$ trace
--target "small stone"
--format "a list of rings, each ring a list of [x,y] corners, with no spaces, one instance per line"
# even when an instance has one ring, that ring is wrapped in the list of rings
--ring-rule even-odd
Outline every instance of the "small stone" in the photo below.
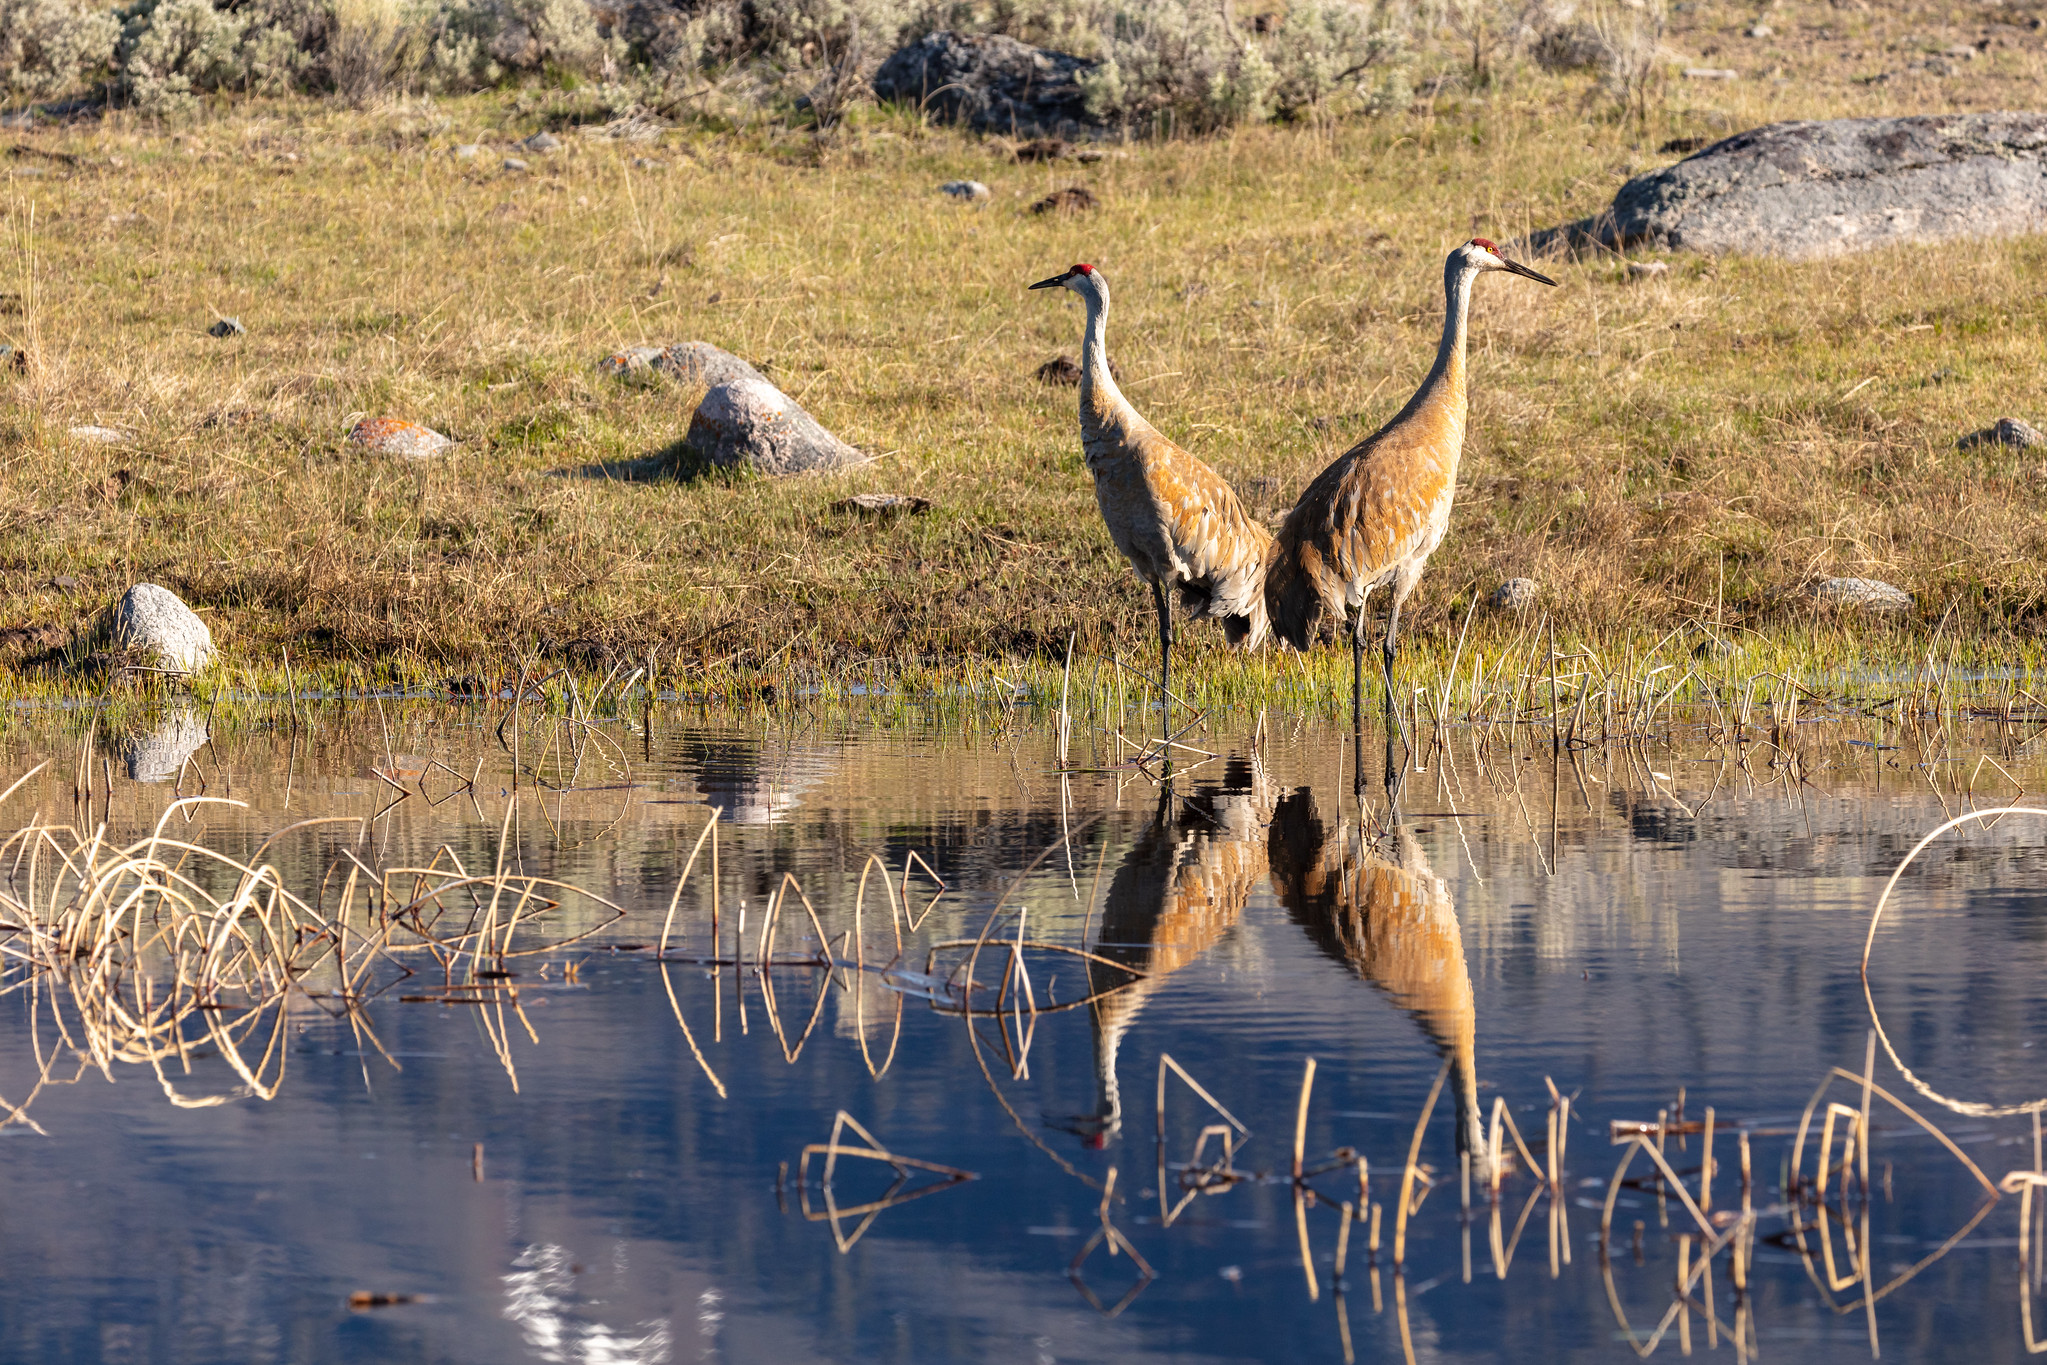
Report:
[[[1668,275],[1669,267],[1666,261],[1648,261],[1646,262],[1629,262],[1627,268],[1630,281],[1639,282]]]
[[[1061,355],[1052,358],[1037,368],[1035,375],[1039,382],[1056,386],[1073,387],[1079,385],[1082,377],[1080,366],[1070,357]],[[1108,366],[1112,379],[1121,380],[1123,372],[1112,357]]]
[[[988,186],[981,182],[973,180],[954,180],[943,183],[939,188],[940,192],[962,202],[982,202],[991,198],[991,192]]]
[[[162,783],[176,780],[189,760],[208,741],[208,730],[202,718],[188,710],[180,709],[167,716],[152,729],[131,734],[121,739],[116,746],[129,780],[145,783]]]
[[[215,338],[224,338],[246,334],[246,329],[238,318],[222,317],[209,327],[208,334]]]
[[[1034,373],[1039,382],[1056,386],[1073,387],[1079,385],[1082,375],[1080,367],[1072,358],[1062,355],[1046,361]]]
[[[531,136],[518,145],[530,152],[544,155],[551,154],[562,147],[562,142],[550,133],[543,131]]]
[[[1732,69],[1704,68],[1688,68],[1683,73],[1688,79],[1703,80],[1735,80],[1739,78],[1740,73]]]
[[[887,517],[905,514],[917,515],[927,512],[932,506],[931,500],[919,496],[890,493],[866,493],[853,495],[834,504],[836,510],[861,513],[878,517]]]
[[[77,590],[79,586],[79,581],[76,577],[68,575],[57,575],[50,580],[50,586],[60,591],[68,592]]]
[[[1086,186],[1071,186],[1052,193],[1031,205],[1030,212],[1037,215],[1055,212],[1062,213],[1073,213],[1091,210],[1099,206],[1099,201]]]
[[[631,165],[634,169],[644,171],[656,171],[664,169],[666,163],[657,159],[643,156],[637,156],[631,159]]]
[[[1954,44],[1943,50],[1943,56],[1966,61],[1974,61],[1980,54],[1975,47],[1964,44]]]
[[[68,433],[73,439],[92,444],[109,445],[129,445],[132,439],[128,433],[116,429],[93,425],[83,425],[70,428]]]
[[[1909,611],[1914,605],[1911,595],[1894,586],[1877,580],[1850,577],[1824,579],[1812,587],[1812,596],[1822,605],[1847,609],[1859,609],[1877,612]]]
[[[501,164],[504,171],[517,173],[527,171],[530,167],[525,160],[515,157],[506,157]]]
[[[174,592],[154,584],[144,583],[131,586],[110,614],[103,629],[117,647],[156,656],[161,667],[188,673],[200,671],[214,661],[216,653],[209,627]]]
[[[1490,600],[1492,607],[1505,610],[1523,611],[1534,604],[1538,595],[1538,586],[1534,580],[1524,577],[1517,577],[1505,581],[1493,593]]]
[[[1966,450],[1983,446],[2004,446],[2019,449],[2029,449],[2041,445],[2047,438],[2038,430],[2022,420],[2010,417],[2002,417],[1991,427],[1964,436],[1957,443],[1958,448]]]
[[[837,469],[867,463],[867,457],[822,427],[788,396],[762,378],[714,384],[693,416],[685,439],[688,448],[707,464],[720,467],[748,466],[764,474],[779,475]]]
[[[480,144],[468,143],[454,146],[452,153],[455,158],[463,160],[473,160],[480,156],[482,149]]]
[[[1070,157],[1074,151],[1073,145],[1060,137],[1035,138],[1016,147],[1014,154],[1016,160],[1025,163],[1053,161]]]
[[[1745,30],[1745,36],[1752,39],[1766,39],[1774,36],[1774,30],[1767,24],[1757,23]]]
[[[399,418],[380,417],[362,420],[348,432],[346,439],[349,444],[371,453],[413,458],[427,458],[439,455],[452,448],[456,443],[448,437],[422,425]]]
[[[625,348],[607,355],[596,364],[599,372],[608,377],[631,383],[650,383],[658,381],[660,375],[653,367],[653,362],[663,356],[663,348],[643,345]]]

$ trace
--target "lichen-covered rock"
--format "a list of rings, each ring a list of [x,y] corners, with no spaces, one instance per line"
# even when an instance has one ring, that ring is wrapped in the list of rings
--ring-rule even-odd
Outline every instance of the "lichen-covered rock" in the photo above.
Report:
[[[217,657],[209,627],[175,593],[156,584],[142,583],[130,587],[105,621],[104,633],[118,648],[156,657],[160,667],[188,673],[201,671]]]
[[[962,202],[981,202],[990,199],[992,193],[985,183],[974,180],[952,180],[939,185],[940,192]]]
[[[1813,585],[1812,594],[1821,605],[1844,609],[1853,609],[1884,613],[1910,610],[1915,605],[1910,594],[1892,585],[1873,579],[1846,577],[1825,579]]]
[[[2047,113],[2000,112],[1780,123],[1760,127],[1714,143],[1686,160],[1626,182],[1605,214],[1534,234],[1526,245],[1536,253],[1599,247],[1621,251],[1646,243],[1662,248],[1807,259],[1887,245],[2035,232],[2047,214]]]
[[[412,458],[431,458],[453,448],[455,442],[446,436],[420,424],[398,418],[381,417],[366,419],[356,424],[347,435],[347,443],[370,453]]]
[[[827,431],[790,398],[765,380],[758,377],[713,385],[692,418],[686,438],[686,446],[705,463],[721,467],[747,466],[771,476],[845,468],[867,462],[862,453]]]
[[[69,428],[69,434],[73,439],[90,444],[109,445],[126,445],[132,443],[132,437],[127,433],[117,429],[93,425],[82,425]]]
[[[597,364],[598,371],[605,376],[630,383],[650,383],[658,381],[660,375],[653,367],[653,362],[663,354],[662,348],[643,345],[623,348],[606,355]]]
[[[745,381],[769,382],[760,371],[736,355],[705,342],[693,341],[664,346],[632,346],[611,353],[598,362],[599,372],[626,382],[651,382],[666,379],[688,386],[708,386]]]
[[[752,381],[769,383],[761,372],[740,357],[708,343],[693,341],[667,346],[653,362],[655,370],[682,384],[711,386]]]
[[[208,741],[208,730],[202,718],[189,710],[179,709],[164,717],[150,729],[129,734],[118,741],[116,748],[130,780],[151,784],[176,781],[189,759]]]
[[[215,338],[226,338],[246,334],[246,328],[237,317],[223,317],[216,320],[208,329],[208,334]]]
[[[1498,609],[1520,611],[1534,604],[1538,596],[1538,586],[1534,580],[1524,577],[1517,577],[1504,581],[1491,596],[1491,605]]]
[[[1003,135],[1088,138],[1104,136],[1108,130],[1089,116],[1078,78],[1098,64],[1074,55],[1037,48],[1003,35],[972,35],[937,30],[891,54],[870,82],[878,99],[912,105],[940,121],[965,124],[978,131]]]
[[[1985,446],[2002,446],[2020,449],[2032,449],[2047,441],[2047,436],[2022,420],[2010,417],[2002,417],[1990,427],[1966,435],[1957,442],[1958,448],[1965,450]]]

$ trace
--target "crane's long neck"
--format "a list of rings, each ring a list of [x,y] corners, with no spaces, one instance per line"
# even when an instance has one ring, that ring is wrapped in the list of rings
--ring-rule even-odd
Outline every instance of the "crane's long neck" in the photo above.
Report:
[[[1082,348],[1082,371],[1080,387],[1080,416],[1085,434],[1105,433],[1126,434],[1143,421],[1121,392],[1110,372],[1105,339],[1105,327],[1108,302],[1098,291],[1090,290],[1083,294],[1087,309]]]
[[[1430,420],[1443,426],[1453,456],[1461,451],[1467,412],[1465,341],[1472,283],[1478,273],[1453,256],[1445,270],[1446,316],[1436,359],[1428,375],[1394,423],[1410,420]]]

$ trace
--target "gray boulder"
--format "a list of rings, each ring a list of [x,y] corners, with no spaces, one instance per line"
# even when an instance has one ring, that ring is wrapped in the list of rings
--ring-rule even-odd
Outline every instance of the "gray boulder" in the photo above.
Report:
[[[1505,581],[1492,594],[1491,605],[1499,609],[1521,611],[1534,604],[1538,596],[1538,585],[1531,578],[1517,577]]]
[[[1894,586],[1877,580],[1853,577],[1824,579],[1813,586],[1812,595],[1823,606],[1885,613],[1911,610],[1914,604],[1910,594]]]
[[[1110,131],[1088,115],[1078,78],[1098,64],[1073,55],[1037,48],[1003,35],[971,35],[938,30],[895,52],[882,65],[870,83],[878,99],[917,106],[939,121],[965,124],[976,131],[1018,137],[1095,138]]]
[[[208,730],[201,717],[187,710],[178,710],[167,715],[152,728],[124,736],[115,746],[130,780],[145,783],[161,783],[177,780],[187,762],[208,740]]]
[[[690,451],[707,464],[720,467],[748,466],[770,476],[841,469],[865,463],[867,457],[820,426],[800,406],[769,382],[758,377],[714,384],[692,417],[685,442]]]
[[[1626,250],[1644,244],[1661,248],[1809,259],[1899,243],[1916,243],[2036,232],[2047,213],[2047,114],[1999,112],[1771,124],[1725,139],[1672,166],[1627,181],[1605,214],[1533,234],[1524,245],[1538,255],[1589,249]]]
[[[647,382],[665,378],[691,387],[748,381],[768,382],[763,374],[743,359],[708,343],[692,341],[662,347],[637,345],[611,353],[598,362],[600,372],[628,382]]]
[[[198,672],[214,662],[216,652],[209,627],[176,594],[161,586],[144,583],[131,586],[107,618],[104,631],[117,647],[155,656],[160,667],[187,673]]]

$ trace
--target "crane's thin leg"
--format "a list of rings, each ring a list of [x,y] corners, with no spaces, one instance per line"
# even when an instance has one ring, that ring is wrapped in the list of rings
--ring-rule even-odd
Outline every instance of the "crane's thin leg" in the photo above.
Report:
[[[1396,778],[1392,742],[1397,731],[1405,742],[1404,722],[1396,705],[1394,689],[1394,663],[1396,655],[1399,618],[1404,596],[1397,588],[1393,594],[1382,646],[1382,657],[1387,745],[1386,785],[1391,799]]]
[[[1364,639],[1367,622],[1367,602],[1361,602],[1355,612],[1351,634],[1353,669],[1352,701],[1353,705],[1353,753],[1354,795],[1358,800],[1361,808],[1365,784],[1363,761],[1362,696],[1362,662],[1364,654]]]
[[[1157,580],[1152,584],[1158,616],[1161,653],[1161,714],[1162,756],[1168,756],[1167,743],[1170,739],[1170,661],[1173,639],[1169,597],[1163,580]]]

